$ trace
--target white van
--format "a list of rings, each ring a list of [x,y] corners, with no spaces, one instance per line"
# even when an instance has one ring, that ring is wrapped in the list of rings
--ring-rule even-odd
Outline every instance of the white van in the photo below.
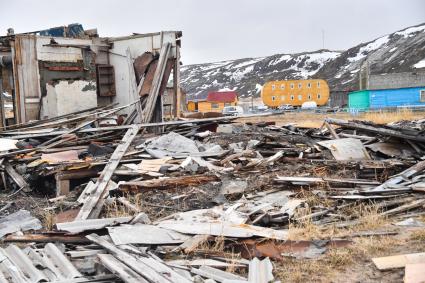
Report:
[[[242,107],[240,106],[225,106],[222,111],[222,114],[226,116],[235,116],[242,115],[244,112]]]
[[[301,109],[316,109],[317,107],[317,103],[314,101],[306,101],[308,102],[304,102],[301,107]]]

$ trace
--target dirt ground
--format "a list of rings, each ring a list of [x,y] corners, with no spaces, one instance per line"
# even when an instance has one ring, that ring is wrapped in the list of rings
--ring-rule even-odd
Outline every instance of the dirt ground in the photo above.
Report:
[[[410,110],[400,110],[398,111],[382,111],[366,113],[362,113],[355,115],[346,112],[334,113],[322,113],[300,112],[288,112],[271,116],[259,117],[240,118],[236,121],[243,123],[250,122],[275,122],[278,126],[286,124],[293,123],[300,127],[307,127],[316,128],[321,126],[325,118],[332,118],[348,120],[358,120],[369,121],[380,124],[383,124],[405,120],[423,119],[425,116],[425,112],[414,112]]]

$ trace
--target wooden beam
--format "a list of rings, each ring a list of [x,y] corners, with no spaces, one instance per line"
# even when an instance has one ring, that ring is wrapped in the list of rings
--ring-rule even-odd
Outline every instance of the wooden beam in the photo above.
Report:
[[[132,125],[131,129],[128,129],[121,142],[117,147],[109,160],[109,162],[104,168],[95,185],[95,187],[90,195],[86,201],[83,205],[80,211],[75,220],[79,220],[91,218],[97,218],[100,212],[99,206],[101,207],[103,202],[101,201],[105,196],[107,186],[112,176],[120,161],[123,156],[140,129],[140,126],[136,125]]]
[[[160,90],[162,81],[167,64],[171,48],[171,43],[165,43],[161,49],[157,67],[155,71],[154,77],[152,82],[152,86],[149,92],[146,103],[145,107],[143,110],[143,118],[142,122],[150,122],[153,116],[154,111],[156,103]]]
[[[417,133],[414,135],[406,134],[402,133],[402,130],[396,130],[387,128],[383,126],[373,125],[369,125],[357,122],[348,121],[337,119],[330,118],[326,118],[325,121],[331,124],[333,124],[348,128],[356,129],[370,132],[394,137],[422,142],[425,142],[425,136],[421,136],[419,131],[414,131]]]
[[[136,182],[126,182],[119,185],[119,191],[128,193],[133,192],[137,192],[145,190],[154,189],[165,189],[176,188],[186,186],[194,186],[215,181],[219,181],[218,177],[214,175],[190,175],[188,176],[174,177],[163,179],[155,179]]]
[[[5,163],[5,168],[6,172],[10,177],[18,186],[20,190],[26,189],[30,187],[29,185],[21,175],[15,171],[15,170],[9,163]]]

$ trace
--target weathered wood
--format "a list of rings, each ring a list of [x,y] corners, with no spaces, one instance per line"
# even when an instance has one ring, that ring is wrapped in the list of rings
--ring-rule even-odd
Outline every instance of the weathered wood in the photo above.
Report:
[[[60,179],[58,173],[56,176],[55,174],[56,186],[56,196],[63,196],[69,194],[70,188],[70,180],[68,179]]]
[[[329,131],[331,135],[334,139],[339,139],[340,137],[338,135],[332,127],[327,121],[324,121],[324,124]]]
[[[148,69],[143,79],[141,87],[139,91],[139,96],[142,97],[149,95],[150,90],[151,90],[155,72],[157,68],[158,63],[158,59],[155,59],[149,64]]]
[[[134,205],[128,201],[125,197],[120,197],[116,200],[119,202],[123,205],[128,209],[133,212],[138,213],[140,212],[140,209],[139,209]]]
[[[419,199],[395,208],[381,213],[381,215],[387,216],[410,210],[416,208],[420,207],[424,205],[425,205],[425,199]]]
[[[135,104],[135,108],[139,117],[140,121],[142,120],[142,116],[143,114],[140,99],[138,92],[135,70],[131,57],[130,50],[131,49],[127,48],[126,53],[128,63],[129,73],[129,77],[131,90],[132,100],[139,100],[139,102]]]
[[[370,190],[370,191],[374,191],[387,190],[385,189],[391,190],[387,187],[398,184],[404,181],[409,178],[413,177],[419,173],[425,170],[425,161],[421,161],[400,173],[392,177],[380,185]]]
[[[218,177],[214,175],[190,175],[192,176],[170,177],[172,178],[156,179],[148,180],[136,182],[127,182],[119,184],[119,191],[124,192],[137,192],[149,189],[163,189],[176,188],[184,186],[196,186],[201,184],[215,181],[219,181]]]
[[[134,68],[134,71],[136,76],[136,80],[137,84],[140,84],[141,80],[141,78],[145,75],[146,71],[151,63],[155,59],[153,54],[150,52],[146,52],[136,58],[135,59],[133,64]]]
[[[168,42],[163,45],[161,49],[157,67],[153,78],[152,85],[147,98],[145,107],[143,110],[143,122],[150,122],[153,116],[154,111],[157,99],[160,91],[163,78],[167,65],[168,59],[171,49],[171,44]]]
[[[425,142],[425,136],[421,136],[415,135],[404,134],[400,131],[383,127],[376,126],[364,124],[357,122],[348,121],[344,120],[330,118],[326,118],[325,121],[331,124],[342,126],[348,128],[356,129],[370,132],[384,135],[389,136],[405,139],[417,141],[421,142]],[[419,135],[419,130],[418,133]]]
[[[15,171],[15,170],[7,161],[4,165],[6,173],[10,176],[10,177],[18,186],[20,190],[24,190],[30,187],[29,186],[29,185],[21,175]]]
[[[425,253],[415,253],[411,254],[404,254],[384,257],[374,258],[371,259],[379,270],[386,270],[396,268],[400,268],[405,267],[406,264],[411,263],[425,263]]]
[[[128,130],[122,139],[122,143],[117,146],[111,157],[109,163],[105,167],[102,172],[94,186],[95,186],[90,195],[88,200],[84,203],[80,211],[75,220],[79,220],[91,218],[97,218],[100,211],[99,206],[101,206],[101,200],[105,195],[105,191],[110,180],[122,157],[137,134],[141,127],[137,125],[132,125],[132,127]],[[97,213],[92,213],[94,211]]]
[[[2,240],[5,242],[35,242],[40,243],[59,242],[63,243],[86,244],[91,242],[84,237],[79,235],[75,235],[53,234],[35,234],[17,235],[12,234],[7,236]]]

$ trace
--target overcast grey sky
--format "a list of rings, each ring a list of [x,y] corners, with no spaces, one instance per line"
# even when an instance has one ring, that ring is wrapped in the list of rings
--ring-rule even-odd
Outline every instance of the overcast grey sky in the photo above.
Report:
[[[16,33],[42,29],[79,22],[87,29],[96,27],[101,36],[110,36],[127,35],[133,32],[141,33],[165,30],[183,30],[182,49],[182,60],[184,64],[209,62],[248,57],[257,57],[271,55],[278,53],[290,53],[316,50],[322,47],[322,28],[325,32],[325,49],[345,49],[388,33],[413,25],[425,22],[425,0],[298,0],[294,1],[278,0],[171,0],[139,1],[122,0],[118,1],[106,0],[93,1],[89,0],[74,0],[70,1],[48,0],[0,0],[1,7],[0,26],[0,34],[5,34],[8,27],[13,27]]]

